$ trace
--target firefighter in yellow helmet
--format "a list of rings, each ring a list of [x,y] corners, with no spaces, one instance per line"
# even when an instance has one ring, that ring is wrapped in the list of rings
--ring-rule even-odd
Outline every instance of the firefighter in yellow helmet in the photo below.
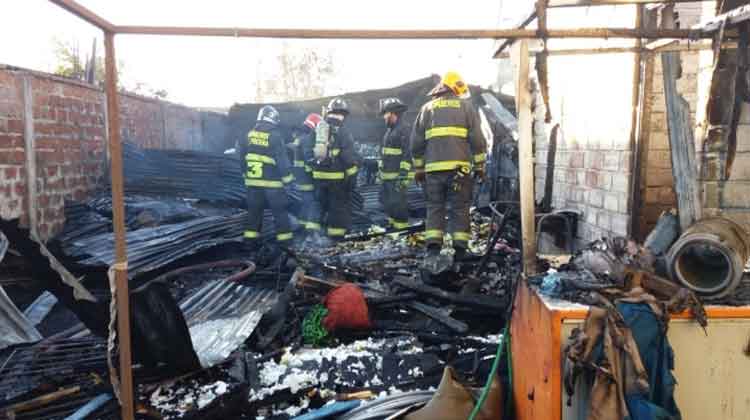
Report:
[[[448,72],[428,95],[432,97],[421,109],[415,121],[410,141],[415,171],[415,179],[423,185],[426,197],[427,215],[425,237],[427,244],[426,268],[434,273],[440,271],[440,251],[442,247],[444,234],[450,233],[455,251],[455,258],[460,259],[465,255],[470,235],[470,224],[469,213],[475,177],[483,180],[487,149],[486,140],[481,130],[479,113],[468,99],[468,86],[457,72]]]

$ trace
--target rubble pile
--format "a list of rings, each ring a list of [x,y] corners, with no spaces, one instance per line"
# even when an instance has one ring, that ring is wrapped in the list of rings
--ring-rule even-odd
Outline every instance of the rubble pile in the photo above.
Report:
[[[281,249],[272,237],[273,222],[264,223],[263,248],[250,254],[240,246],[245,212],[230,194],[205,195],[197,185],[173,184],[165,178],[140,185],[133,177],[125,199],[133,336],[133,357],[139,417],[168,419],[287,418],[323,410],[350,410],[384,401],[426,402],[440,383],[448,366],[466,386],[479,386],[487,380],[510,302],[510,286],[519,274],[519,251],[509,244],[514,234],[503,233],[486,253],[496,223],[488,209],[473,212],[471,254],[438,276],[427,275],[420,267],[424,245],[422,222],[396,233],[376,228],[382,214],[377,186],[362,186],[355,196],[355,229],[345,242],[333,243],[314,238],[290,249]],[[58,302],[42,297],[28,311],[44,334],[0,352],[0,413],[18,418],[61,419],[80,411],[98,418],[118,418],[118,401],[110,383],[106,342],[110,295],[106,269],[114,263],[111,198],[105,190],[85,202],[66,205],[67,224],[50,246],[90,300],[80,300],[65,282],[57,281],[59,265],[49,263],[26,232],[13,223],[0,225],[29,263],[31,278],[40,279],[39,288],[51,290]],[[419,217],[425,210],[420,189],[413,185],[409,193],[412,216]],[[359,294],[359,307],[351,307],[349,295],[340,293],[348,287]],[[164,157],[154,155],[141,162],[143,172]],[[189,169],[196,156],[180,155],[178,160]],[[352,324],[351,310],[360,310],[361,324]]]

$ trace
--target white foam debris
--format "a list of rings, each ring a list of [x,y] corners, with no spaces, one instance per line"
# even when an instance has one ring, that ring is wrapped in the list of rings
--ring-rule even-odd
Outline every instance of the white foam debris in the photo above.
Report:
[[[278,363],[273,360],[263,363],[260,369],[260,380],[262,388],[249,394],[250,401],[261,400],[277,391],[287,389],[294,393],[306,388],[320,385],[329,381],[331,373],[337,376],[337,372],[325,372],[317,374],[303,369],[305,363],[313,362],[319,365],[325,360],[339,364],[353,371],[366,371],[367,367],[362,360],[367,359],[373,361],[378,370],[382,370],[383,362],[381,351],[386,346],[395,344],[400,354],[418,354],[423,352],[416,339],[401,339],[394,343],[393,340],[368,338],[333,348],[325,348],[315,349],[305,348],[295,353],[285,352]],[[381,378],[374,376],[368,380],[366,386],[383,385]]]
[[[197,409],[201,409],[209,405],[218,397],[223,394],[227,393],[229,388],[226,382],[221,381],[199,386],[194,380],[188,384],[180,387],[160,386],[150,395],[150,404],[160,412],[164,419],[180,418],[187,412]]]

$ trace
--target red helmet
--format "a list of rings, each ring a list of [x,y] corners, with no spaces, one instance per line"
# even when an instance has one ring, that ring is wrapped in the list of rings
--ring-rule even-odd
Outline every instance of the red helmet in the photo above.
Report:
[[[303,124],[314,130],[317,126],[322,120],[322,117],[318,114],[316,113],[312,113],[307,116]]]

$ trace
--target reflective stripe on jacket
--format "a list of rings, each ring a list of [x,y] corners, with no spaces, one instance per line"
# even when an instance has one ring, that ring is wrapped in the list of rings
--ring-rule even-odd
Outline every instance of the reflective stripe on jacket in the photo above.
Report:
[[[291,166],[278,129],[274,126],[265,122],[259,122],[248,134],[245,142],[241,142],[240,147],[245,184],[247,187],[280,188],[285,184],[291,182],[294,178],[290,171]]]
[[[319,181],[339,181],[356,174],[358,170],[357,163],[357,158],[354,149],[354,141],[352,136],[343,126],[331,131],[331,140],[329,144],[330,157],[324,161],[311,165],[312,178]]]
[[[423,169],[427,172],[454,170],[459,167],[470,167],[474,165],[485,164],[487,143],[481,128],[481,121],[478,112],[470,101],[461,99],[450,93],[444,96],[438,97],[428,102],[423,106],[418,115],[411,136],[411,151],[415,168]]]
[[[381,149],[381,159],[382,163],[381,170],[381,179],[385,181],[401,178],[406,178],[411,168],[411,152],[409,146],[409,136],[412,128],[406,123],[402,121],[403,115],[401,115],[394,126],[388,128],[384,136]]]

